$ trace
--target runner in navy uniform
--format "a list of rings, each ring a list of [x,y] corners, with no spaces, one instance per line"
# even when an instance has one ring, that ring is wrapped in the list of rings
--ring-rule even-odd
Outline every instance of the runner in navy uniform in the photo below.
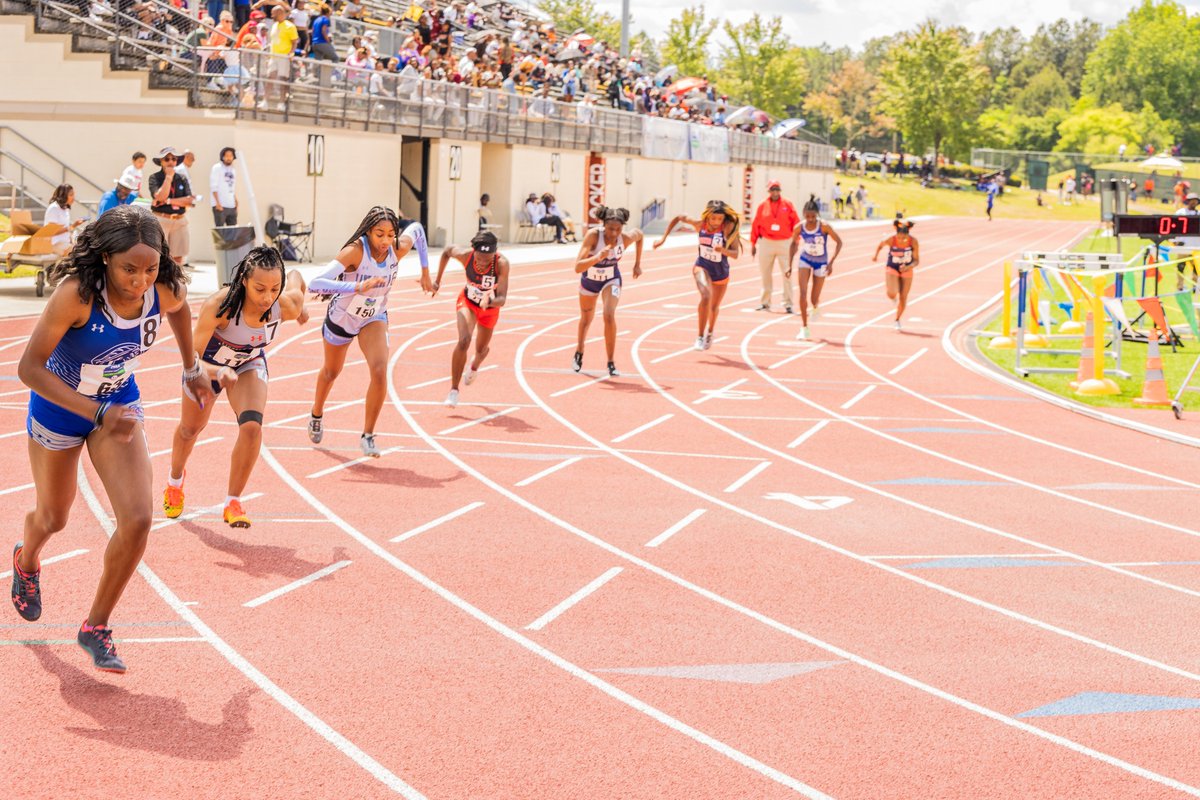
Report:
[[[116,525],[104,555],[103,569],[90,611],[76,638],[100,670],[123,673],[127,667],[117,654],[108,625],[110,616],[144,553],[151,524],[153,501],[152,470],[144,430],[139,388],[134,377],[141,355],[160,337],[162,317],[166,317],[183,360],[185,381],[203,405],[211,404],[214,393],[202,373],[194,351],[184,273],[171,258],[161,226],[147,208],[132,205],[114,208],[85,229],[68,256],[52,269],[58,285],[36,325],[17,369],[22,382],[32,389],[27,422],[29,455],[37,505],[25,518],[23,539],[13,550],[12,601],[24,620],[37,620],[42,612],[39,557],[49,538],[65,527],[76,493],[80,453],[85,445],[113,509]]]
[[[460,380],[468,386],[472,383],[489,351],[490,342],[507,294],[510,266],[507,258],[498,253],[498,240],[494,233],[482,230],[473,237],[470,248],[449,247],[442,252],[437,276],[432,285],[432,295],[436,295],[446,268],[452,257],[464,265],[466,285],[456,301],[457,323],[459,337],[452,355],[451,372],[452,388],[445,401],[445,406],[454,407],[458,402]],[[463,374],[473,334],[475,339],[475,354],[465,378]]]
[[[897,233],[880,241],[872,260],[878,260],[880,251],[888,247],[887,265],[885,271],[886,290],[888,298],[896,302],[896,315],[894,324],[897,331],[901,331],[901,318],[904,312],[913,277],[913,270],[919,263],[919,246],[917,240],[909,234],[914,223],[904,218],[897,218],[893,223]]]
[[[653,246],[657,250],[664,242],[677,224],[685,223],[698,229],[699,251],[692,272],[701,297],[698,307],[698,336],[694,345],[695,350],[708,350],[712,345],[714,329],[720,306],[726,291],[730,273],[729,257],[737,258],[742,250],[739,215],[724,201],[709,201],[699,220],[680,215],[672,219],[663,235]]]
[[[231,527],[250,527],[250,522],[239,500],[258,457],[261,446],[263,417],[268,395],[268,368],[264,350],[272,343],[282,322],[292,320],[304,323],[309,317],[304,307],[305,283],[298,270],[285,277],[286,268],[279,252],[274,247],[256,246],[236,267],[229,284],[210,296],[201,306],[193,334],[193,341],[206,343],[200,361],[216,395],[226,389],[238,423],[238,434],[232,454],[223,519]],[[163,504],[167,518],[178,518],[184,509],[183,485],[187,461],[199,435],[207,425],[215,403],[200,406],[188,386],[184,387],[180,422],[174,431],[171,464]]]
[[[644,240],[642,232],[636,228],[625,233],[624,226],[629,220],[629,210],[600,206],[592,213],[601,223],[601,227],[590,229],[582,242],[574,270],[581,276],[579,293],[580,309],[577,345],[572,366],[577,373],[581,370],[587,333],[594,316],[597,298],[603,297],[604,333],[609,375],[615,377],[619,375],[614,363],[617,328],[615,314],[622,288],[622,278],[619,266],[620,259],[631,244],[635,247],[635,262],[631,273],[635,280],[643,273],[640,264]]]
[[[793,231],[788,263],[789,269],[785,277],[789,277],[793,262],[798,270],[799,304],[802,326],[798,339],[809,339],[808,320],[808,290],[810,278],[812,282],[812,306],[813,318],[817,315],[821,292],[825,278],[832,275],[834,263],[843,246],[842,238],[826,223],[819,219],[819,204],[813,194],[802,209],[803,218]],[[831,256],[828,250],[828,242],[831,238],[835,244],[835,250]],[[795,261],[798,250],[799,260]]]

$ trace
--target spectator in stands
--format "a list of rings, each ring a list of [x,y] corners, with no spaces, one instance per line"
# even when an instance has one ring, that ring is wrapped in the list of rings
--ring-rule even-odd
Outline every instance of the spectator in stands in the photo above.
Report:
[[[97,208],[97,218],[109,210],[119,205],[127,205],[133,203],[136,198],[135,188],[131,181],[124,177],[114,180],[115,187],[102,195]]]
[[[530,193],[525,204],[525,209],[531,223],[535,226],[542,224],[555,227],[555,243],[564,243],[563,235],[565,227],[560,218],[548,216],[546,207],[539,199],[536,193]]]
[[[541,201],[547,211],[547,219],[553,218],[557,218],[562,221],[565,231],[565,235],[569,241],[574,242],[578,241],[575,232],[575,224],[568,212],[563,211],[558,205],[555,197],[551,193],[547,193],[542,196]]]
[[[299,36],[296,26],[289,18],[289,12],[284,5],[274,5],[271,9],[271,18],[273,22],[269,36],[270,55],[267,64],[266,100],[268,104],[274,99],[278,110],[283,110],[287,91],[287,83],[292,79],[291,66],[291,58],[296,48]]]
[[[214,164],[210,172],[210,186],[214,226],[237,225],[236,169],[232,166],[237,154],[234,148],[228,146],[221,149],[218,163]]]
[[[265,17],[265,13],[258,10],[249,11],[249,5],[247,5],[248,15],[247,21],[240,25],[234,44],[235,49],[242,49],[245,45],[247,39],[256,37],[257,26]]]
[[[336,63],[339,59],[331,40],[330,25],[330,17],[331,11],[329,5],[325,3],[321,3],[318,10],[318,16],[311,24],[311,54],[314,59],[325,60]]]
[[[311,15],[307,0],[292,0],[292,5],[289,11],[289,18],[297,30],[297,39],[295,45],[295,55],[304,57],[308,53],[310,45],[310,27]]]
[[[234,7],[235,23],[240,31],[252,18],[251,4],[250,0],[234,0]]]
[[[171,258],[179,265],[184,264],[190,248],[186,212],[194,203],[190,183],[175,170],[183,153],[168,145],[152,160],[162,168],[149,176],[148,187],[152,201],[151,209],[159,220],[168,244]]]
[[[122,174],[121,179],[132,185],[135,196],[140,190],[142,185],[143,175],[142,171],[146,161],[146,155],[140,151],[136,151],[131,158],[131,164],[125,168]]]
[[[793,295],[790,275],[792,266],[789,259],[792,233],[801,220],[792,202],[782,196],[780,182],[772,179],[768,184],[768,198],[758,206],[750,230],[751,255],[757,257],[762,287],[759,310],[769,311],[773,289],[774,264],[778,262],[779,270],[783,277],[783,297],[786,313],[793,314]]]
[[[74,188],[68,184],[61,184],[54,190],[44,216],[43,225],[57,224],[66,229],[63,233],[57,234],[51,238],[51,245],[55,255],[65,255],[71,248],[71,232],[86,220],[82,219],[72,222],[70,218],[70,210],[75,198]]]

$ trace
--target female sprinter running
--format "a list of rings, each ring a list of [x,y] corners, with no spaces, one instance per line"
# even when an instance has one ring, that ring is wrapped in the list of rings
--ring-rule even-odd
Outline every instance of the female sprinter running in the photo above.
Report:
[[[451,390],[443,404],[453,408],[458,404],[459,389],[473,334],[475,339],[475,354],[464,381],[467,386],[472,383],[489,351],[490,342],[507,294],[510,266],[507,258],[498,253],[498,239],[494,233],[480,230],[471,241],[471,248],[448,247],[442,253],[437,276],[432,286],[433,296],[437,293],[445,270],[452,257],[464,265],[466,285],[458,297],[456,305],[458,338],[451,360]]]
[[[819,219],[819,204],[813,194],[802,209],[803,218],[793,230],[786,277],[790,278],[791,265],[795,264],[798,271],[799,293],[799,304],[802,326],[797,339],[809,339],[808,318],[808,290],[810,278],[812,282],[812,308],[814,319],[817,313],[821,292],[825,279],[832,274],[834,264],[843,246],[842,238],[826,223]],[[828,242],[831,238],[835,244],[834,254],[829,255]],[[795,261],[797,250],[801,251],[799,261]]]
[[[148,209],[138,206],[117,206],[85,229],[66,258],[54,267],[54,277],[60,281],[35,327],[18,367],[19,377],[31,390],[27,423],[29,456],[36,494],[36,507],[26,515],[23,540],[13,550],[12,602],[23,619],[37,621],[42,611],[39,556],[50,537],[65,527],[76,492],[78,460],[84,443],[114,511],[117,526],[105,551],[103,569],[91,608],[77,635],[78,644],[89,652],[97,669],[121,673],[127,668],[116,652],[108,624],[112,613],[146,548],[153,508],[152,470],[144,431],[139,389],[135,377],[139,357],[159,338],[162,318],[166,317],[183,360],[185,382],[205,406],[215,399],[195,357],[183,269],[171,259],[162,227]]]
[[[692,271],[700,296],[698,308],[698,336],[694,346],[694,350],[707,350],[712,346],[713,333],[720,306],[726,291],[730,273],[729,258],[738,258],[744,246],[740,238],[740,217],[726,202],[718,200],[709,202],[698,220],[679,215],[672,219],[663,235],[653,246],[656,250],[664,243],[675,226],[682,222],[697,228],[699,232],[699,252]]]
[[[230,284],[212,295],[201,305],[192,340],[203,345],[201,365],[215,395],[228,388],[229,402],[237,417],[238,435],[232,453],[223,517],[228,526],[245,528],[251,524],[239,501],[258,457],[261,445],[263,416],[268,394],[268,369],[264,349],[271,344],[282,321],[296,320],[303,324],[308,318],[304,305],[306,286],[298,270],[285,277],[286,268],[279,251],[272,247],[257,246],[235,267]],[[179,518],[184,506],[183,484],[186,464],[200,432],[205,428],[216,403],[199,404],[189,387],[184,386],[181,418],[173,434],[171,466],[162,504],[167,518]]]
[[[603,299],[604,331],[608,374],[614,378],[619,375],[614,363],[617,329],[615,314],[623,284],[618,262],[630,244],[635,246],[635,261],[632,273],[634,280],[641,276],[642,270],[640,265],[644,241],[642,230],[623,231],[630,215],[628,210],[601,206],[593,212],[603,227],[589,230],[584,237],[575,265],[575,272],[581,275],[579,294],[580,310],[577,345],[573,360],[573,368],[578,373],[582,368],[586,335],[594,316],[598,297]]]
[[[893,223],[897,233],[882,240],[877,247],[872,260],[878,260],[879,254],[884,247],[888,247],[888,254],[885,274],[887,297],[896,302],[895,330],[901,331],[901,318],[904,312],[913,278],[913,270],[919,263],[919,246],[917,240],[909,234],[914,223],[904,218],[897,218]]]
[[[309,439],[319,444],[323,437],[323,417],[324,405],[334,382],[343,369],[350,342],[357,338],[370,372],[370,381],[365,400],[365,414],[360,446],[365,456],[379,457],[380,451],[375,443],[374,429],[385,398],[388,351],[386,306],[388,293],[397,275],[400,259],[415,247],[420,258],[422,291],[430,292],[432,288],[428,270],[428,252],[424,228],[415,221],[402,228],[397,214],[389,208],[376,206],[369,211],[356,231],[322,275],[313,279],[309,289],[316,294],[333,295],[323,324],[324,362],[317,379],[315,397],[308,425]]]

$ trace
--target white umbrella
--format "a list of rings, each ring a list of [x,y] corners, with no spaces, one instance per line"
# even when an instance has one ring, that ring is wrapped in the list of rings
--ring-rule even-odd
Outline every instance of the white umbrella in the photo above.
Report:
[[[668,65],[657,72],[654,78],[655,85],[662,86],[666,80],[675,76],[678,72],[678,67],[675,65]]]
[[[1169,156],[1161,155],[1157,155],[1149,157],[1139,164],[1144,167],[1167,168],[1183,168],[1183,163],[1177,159]]]

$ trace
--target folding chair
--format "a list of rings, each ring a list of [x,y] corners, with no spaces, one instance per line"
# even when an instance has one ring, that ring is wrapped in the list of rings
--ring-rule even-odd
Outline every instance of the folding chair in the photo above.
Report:
[[[310,263],[312,259],[311,244],[313,229],[313,223],[288,222],[284,221],[285,212],[281,205],[271,204],[269,208],[270,217],[264,227],[273,244],[287,260],[292,260],[301,263]]]

